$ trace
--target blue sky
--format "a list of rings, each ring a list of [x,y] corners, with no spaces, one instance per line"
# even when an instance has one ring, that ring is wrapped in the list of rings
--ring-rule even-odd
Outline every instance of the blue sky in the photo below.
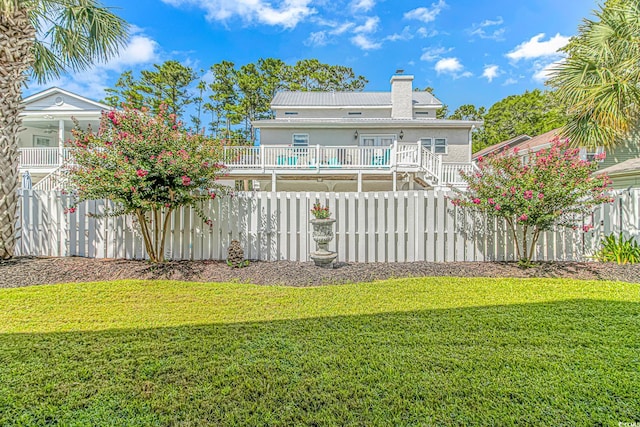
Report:
[[[102,0],[133,26],[130,42],[118,58],[89,70],[48,83],[97,99],[104,97],[103,89],[112,85],[122,71],[150,68],[152,64],[175,58],[199,71],[221,60],[229,60],[241,65],[265,57],[279,58],[289,63],[306,58],[317,58],[323,62],[349,66],[370,80],[366,90],[389,90],[389,78],[398,68],[415,76],[415,87],[433,86],[437,96],[453,109],[465,103],[488,106],[508,95],[521,93],[528,89],[543,88],[546,68],[562,57],[555,53],[574,34],[581,20],[590,15],[597,5],[595,0],[427,0]],[[42,88],[32,83],[30,93]]]

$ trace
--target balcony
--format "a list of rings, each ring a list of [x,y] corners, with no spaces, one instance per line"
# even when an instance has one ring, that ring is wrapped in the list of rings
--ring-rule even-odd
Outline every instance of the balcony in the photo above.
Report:
[[[57,168],[69,159],[69,150],[65,148],[52,147],[50,148],[21,148],[18,150],[19,154],[19,164],[21,169],[26,170],[43,170],[43,171]]]
[[[390,174],[397,172],[407,172],[416,174],[430,185],[446,185],[461,186],[465,184],[460,175],[460,171],[468,172],[474,169],[474,165],[470,163],[444,163],[441,155],[434,154],[417,143],[396,143],[387,147],[339,146],[292,147],[288,146],[242,146],[224,147],[224,164],[228,167],[229,175],[247,177],[272,174],[283,175],[317,175]]]
[[[444,163],[441,155],[434,154],[417,143],[395,143],[388,147],[338,146],[293,147],[285,146],[224,146],[223,162],[226,166],[230,176],[239,179],[254,179],[279,175],[302,176],[325,175],[323,176],[340,175],[357,176],[358,182],[362,181],[362,175],[379,176],[383,175],[396,176],[396,173],[412,173],[417,180],[431,186],[465,186],[459,171],[470,172],[476,167],[470,163]],[[33,173],[43,173],[55,175],[58,168],[70,159],[70,150],[66,148],[19,148],[21,170]]]

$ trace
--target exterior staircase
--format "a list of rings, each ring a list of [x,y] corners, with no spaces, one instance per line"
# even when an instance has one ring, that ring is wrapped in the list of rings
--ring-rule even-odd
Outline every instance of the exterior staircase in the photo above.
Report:
[[[65,165],[61,165],[56,169],[52,172],[47,175],[35,184],[32,186],[33,190],[41,190],[45,191],[58,190],[62,190],[67,182],[67,178],[66,174],[64,170]]]

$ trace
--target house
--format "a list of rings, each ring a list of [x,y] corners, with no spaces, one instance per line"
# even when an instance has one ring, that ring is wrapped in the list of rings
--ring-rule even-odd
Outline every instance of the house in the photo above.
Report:
[[[260,134],[260,145],[255,147],[229,147],[226,163],[234,179],[251,179],[259,182],[259,189],[266,191],[382,191],[428,188],[462,184],[458,171],[474,168],[471,162],[471,132],[480,122],[436,119],[436,112],[443,104],[430,93],[413,91],[413,76],[399,74],[392,76],[390,92],[279,92],[270,103],[276,118],[252,122]]]
[[[80,126],[85,128],[90,125],[94,129],[98,128],[101,112],[112,107],[56,87],[52,87],[23,99],[24,109],[21,115],[23,122],[23,129],[19,135],[19,168],[21,173],[30,172],[35,189],[50,189],[56,187],[56,182],[59,176],[59,169],[68,156],[68,151],[64,145],[65,141],[71,138],[71,131],[74,127],[73,118],[79,121]]]
[[[617,189],[632,187],[640,187],[640,147],[637,142],[640,138],[640,135],[634,135],[614,147],[608,148],[601,146],[591,149],[582,148],[579,155],[585,160],[594,160],[598,154],[605,154],[605,158],[598,161],[599,166],[596,174],[607,173],[613,181],[612,188]],[[518,153],[526,163],[532,154],[551,145],[551,141],[560,135],[561,128],[558,128],[534,137],[523,135],[510,140],[499,143],[481,150],[473,155],[474,163],[480,157],[510,149],[518,148]]]
[[[471,161],[471,131],[481,122],[436,119],[436,112],[443,104],[430,93],[413,91],[413,76],[398,74],[391,79],[391,90],[386,92],[282,92],[277,94],[271,104],[275,118],[270,120],[259,120],[252,123],[260,131],[260,144],[256,146],[224,146],[224,160],[230,180],[253,181],[261,191],[380,191],[437,188],[464,185],[459,171],[470,171],[475,167]],[[101,112],[111,107],[58,88],[52,88],[26,98],[23,116],[25,129],[20,135],[20,170],[32,174],[35,189],[55,189],[61,187],[61,167],[69,155],[63,143],[71,137],[72,117],[78,119],[82,127],[98,128]]]

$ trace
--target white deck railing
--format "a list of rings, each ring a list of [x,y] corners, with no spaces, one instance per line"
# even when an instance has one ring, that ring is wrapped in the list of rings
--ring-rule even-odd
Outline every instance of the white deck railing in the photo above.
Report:
[[[33,147],[35,148],[22,148],[18,149],[20,166],[24,168],[52,168],[60,165],[69,158],[69,150],[65,148],[61,149],[57,147],[39,148]]]
[[[395,147],[374,147],[344,146],[329,147],[325,146],[305,147],[259,146],[252,147],[224,147],[224,164],[231,169],[254,169],[258,168],[273,169],[313,169],[322,168],[333,169],[337,168],[350,169],[364,169],[389,167],[398,163],[392,153]],[[418,168],[417,155],[417,146],[414,144],[411,165]]]
[[[442,172],[441,177],[442,181],[446,184],[453,185],[466,185],[466,182],[461,178],[461,173],[469,174],[478,168],[472,163],[443,163],[442,168]]]
[[[416,143],[396,143],[387,147],[341,146],[322,146],[318,145],[310,147],[272,146],[225,146],[223,162],[230,171],[291,170],[295,171],[332,170],[337,171],[376,170],[385,171],[400,170],[420,172],[432,178],[433,184],[446,185],[464,185],[459,171],[471,172],[475,166],[470,163],[443,163],[442,155],[435,154]],[[50,148],[19,148],[21,168],[36,169],[56,168],[70,159],[70,149]],[[41,189],[57,188],[59,184],[59,176],[52,173],[47,181],[40,184]]]
[[[397,143],[387,147],[339,146],[323,146],[301,147],[279,146],[233,146],[224,148],[224,163],[231,171],[254,170],[294,170],[305,171],[322,169],[337,170],[390,170],[396,168],[407,169],[425,173],[434,183],[442,185],[465,185],[460,175],[461,170],[467,173],[474,169],[474,165],[470,163],[444,163],[442,155],[436,154],[416,143]]]

